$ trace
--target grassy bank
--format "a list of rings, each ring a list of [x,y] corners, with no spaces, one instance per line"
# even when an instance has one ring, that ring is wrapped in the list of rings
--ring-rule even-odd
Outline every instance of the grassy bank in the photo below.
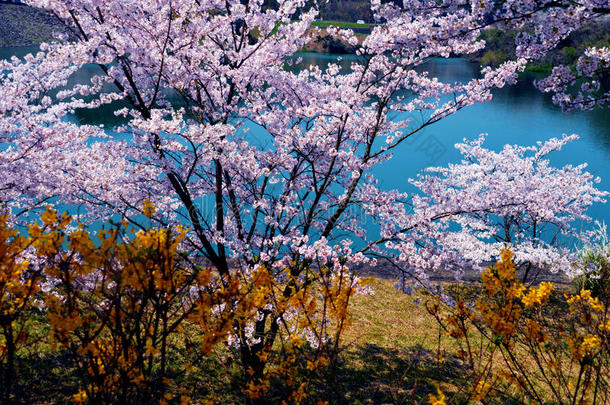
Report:
[[[353,323],[346,332],[344,341],[345,345],[344,360],[339,371],[339,381],[344,392],[343,403],[368,404],[386,403],[390,404],[427,403],[428,394],[436,391],[439,386],[448,393],[461,383],[461,365],[452,358],[457,348],[453,343],[441,333],[441,346],[439,346],[439,326],[423,305],[415,303],[412,297],[395,289],[393,280],[375,279],[372,284],[375,294],[371,296],[358,296],[354,298],[352,309]]]
[[[373,279],[371,283],[374,294],[354,297],[351,306],[352,322],[344,335],[342,349],[337,367],[318,376],[312,387],[317,398],[330,399],[332,404],[388,404],[427,403],[429,395],[439,388],[448,395],[457,392],[465,383],[466,368],[456,357],[458,347],[453,339],[447,337],[433,317],[428,313],[424,304],[431,296],[423,294],[421,304],[415,303],[412,297],[394,289],[394,280]],[[24,349],[19,356],[19,369],[24,403],[48,403],[48,398],[53,398],[52,403],[68,402],[77,389],[77,379],[67,351],[60,346],[49,343],[47,326],[42,314],[33,314],[29,323],[29,333],[36,343]],[[238,383],[241,379],[238,353],[221,345],[215,351],[215,355],[198,365],[188,378],[177,376],[181,386],[187,385],[193,389],[191,397],[192,403],[206,403],[207,393],[212,392],[219,394],[214,403],[236,403],[241,397]],[[480,288],[476,283],[461,290],[460,294],[465,297]]]
[[[460,383],[460,364],[454,361],[439,362],[438,326],[423,305],[416,305],[411,297],[394,289],[392,280],[376,279],[370,284],[376,293],[371,296],[355,296],[352,308],[353,322],[346,332],[343,349],[338,366],[334,372],[322,375],[314,388],[322,398],[333,398],[331,403],[346,404],[399,403],[425,403],[429,393],[434,392],[439,385],[449,393]],[[71,397],[78,389],[75,371],[67,351],[60,345],[52,344],[47,337],[49,329],[42,314],[32,313],[28,326],[29,336],[36,343],[23,349],[19,357],[18,366],[23,403],[50,403],[70,402]],[[205,403],[206,393],[212,391],[221,394],[220,403],[233,403],[240,398],[239,387],[234,383],[239,380],[238,353],[221,346],[215,350],[215,355],[199,365],[192,375],[181,382],[193,387],[192,403]],[[443,358],[453,356],[443,348],[441,353]],[[443,338],[443,345],[452,348],[450,340]]]
[[[332,26],[340,28],[359,28],[370,29],[373,25],[365,23],[363,24],[358,23],[341,21],[334,21],[330,20],[328,21],[315,21],[311,24],[316,27],[323,27],[323,28],[327,27]]]
[[[448,399],[447,404],[485,403],[490,404],[524,404],[521,392],[511,386],[495,385],[491,396],[481,403],[471,396],[473,375],[455,339],[442,329],[428,310],[436,301],[430,293],[421,292],[412,297],[394,289],[394,280],[376,278],[369,283],[375,294],[353,296],[351,303],[351,322],[344,334],[335,366],[311,374],[295,376],[297,382],[307,380],[309,395],[302,404],[374,404],[428,404],[430,396],[442,392]],[[18,357],[19,390],[17,403],[70,403],[82,380],[77,374],[68,350],[48,338],[49,329],[44,314],[34,311],[30,315],[27,328],[31,344],[21,350]],[[190,404],[226,404],[243,403],[243,376],[238,351],[219,343],[210,355],[200,359],[185,373],[169,373],[175,384],[170,392],[175,393],[178,387],[188,387]],[[572,311],[566,293],[574,293],[584,286],[573,283],[569,285],[556,285],[548,303],[539,314],[546,320],[559,328],[544,326],[549,334],[548,355],[565,336]],[[484,284],[473,282],[462,286],[451,283],[443,283],[446,293],[456,299],[461,298],[468,302],[481,298]],[[271,380],[269,403],[280,403],[284,387],[280,381]],[[523,356],[525,368],[535,370],[536,364],[523,345],[513,350],[516,355]],[[535,383],[539,394],[544,400],[538,403],[554,403],[546,385],[540,380]],[[183,353],[172,358],[169,370],[178,370],[183,366],[184,354],[193,352],[181,345]],[[506,361],[496,352],[493,370],[501,373],[506,367]],[[475,343],[480,339],[482,345],[471,346],[483,351],[483,340],[475,329],[468,333]],[[196,333],[186,326],[181,333],[194,338]],[[445,308],[441,312],[443,317],[452,313]],[[575,374],[570,367],[567,375]]]

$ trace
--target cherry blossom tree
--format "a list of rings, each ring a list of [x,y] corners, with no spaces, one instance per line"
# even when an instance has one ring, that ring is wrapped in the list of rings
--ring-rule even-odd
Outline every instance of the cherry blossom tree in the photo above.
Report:
[[[404,228],[407,219],[404,194],[378,188],[371,169],[391,156],[396,147],[428,126],[472,104],[489,100],[492,89],[513,83],[529,61],[556,44],[546,28],[530,38],[522,37],[523,56],[499,67],[482,69],[480,76],[465,83],[445,83],[427,74],[425,64],[430,58],[473,53],[486,45],[477,39],[482,29],[497,20],[513,24],[556,9],[528,1],[466,3],[459,1],[405,1],[402,7],[371,2],[380,22],[358,48],[358,57],[347,70],[332,62],[324,69],[313,66],[294,71],[294,54],[312,38],[311,24],[318,12],[300,0],[280,0],[272,10],[259,1],[175,0],[28,0],[29,4],[50,10],[72,31],[75,40],[42,44],[39,54],[0,62],[0,184],[2,204],[18,221],[48,202],[78,207],[78,220],[89,223],[119,213],[137,226],[148,200],[156,206],[155,223],[160,226],[189,225],[183,248],[206,259],[221,276],[235,271],[247,281],[254,270],[263,266],[287,281],[283,295],[296,293],[289,279],[307,278],[307,272],[322,266],[339,271],[360,263],[373,264],[376,256],[395,253],[379,250],[378,236],[360,226],[361,211],[382,224],[382,239]],[[277,339],[278,325],[290,315],[267,300],[251,323],[238,326],[233,340],[253,382],[262,375],[266,363],[259,354]],[[74,114],[84,108],[118,116],[123,124],[113,129],[79,123]],[[591,1],[560,26],[567,32],[586,22],[585,14],[600,6]],[[93,65],[98,72],[86,82],[74,83],[74,72]],[[328,32],[356,46],[358,41],[352,31],[332,28]],[[359,237],[370,244],[368,250],[357,252],[349,242]]]
[[[494,260],[500,250],[508,247],[514,252],[517,265],[523,269],[523,281],[527,280],[532,268],[547,269],[568,274],[574,273],[575,251],[569,248],[580,235],[575,221],[589,221],[585,211],[595,202],[604,202],[608,192],[598,190],[594,185],[600,181],[585,170],[586,164],[554,168],[546,157],[552,152],[559,150],[568,142],[577,139],[576,135],[555,138],[529,147],[506,145],[499,153],[482,147],[486,135],[482,135],[476,140],[455,145],[464,157],[462,163],[430,168],[411,182],[422,192],[413,196],[411,211],[404,210],[401,227],[397,227],[396,217],[384,227],[386,235],[375,244],[398,251],[404,267],[410,267],[421,280],[426,278],[425,270],[432,268],[453,268],[458,278],[466,267],[481,269]]]

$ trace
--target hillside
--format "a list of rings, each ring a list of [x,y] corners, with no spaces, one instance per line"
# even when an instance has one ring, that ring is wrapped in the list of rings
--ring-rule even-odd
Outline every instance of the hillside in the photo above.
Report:
[[[0,4],[0,47],[26,46],[39,44],[39,43],[52,40],[53,32],[62,32],[64,29],[54,16],[37,9],[32,8],[24,5],[8,4]]]
[[[537,63],[534,69],[543,71],[550,70],[553,66],[561,63],[574,64],[576,60],[584,51],[585,47],[602,47],[610,45],[610,19],[607,19],[593,22],[574,32],[570,36],[560,43],[556,49],[548,53],[541,61]],[[515,58],[515,40],[516,32],[505,32],[496,28],[492,28],[482,32],[481,39],[485,40],[487,44],[486,48],[473,56],[477,60],[483,64],[495,66],[505,61]]]

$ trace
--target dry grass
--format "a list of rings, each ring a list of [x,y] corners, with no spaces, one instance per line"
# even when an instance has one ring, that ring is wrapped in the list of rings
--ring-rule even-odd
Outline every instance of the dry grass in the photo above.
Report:
[[[332,403],[343,404],[388,404],[427,403],[429,393],[434,392],[440,386],[445,392],[453,392],[461,383],[462,367],[452,356],[451,351],[456,347],[451,340],[441,335],[441,346],[439,351],[439,326],[432,316],[427,313],[424,305],[415,303],[412,297],[401,292],[393,287],[394,281],[385,279],[373,279],[371,286],[375,292],[373,296],[354,296],[351,307],[352,323],[344,334],[342,360],[334,376],[326,382],[332,386],[332,395],[326,398]]]
[[[349,347],[367,344],[373,344],[385,348],[397,349],[417,346],[427,350],[437,350],[438,323],[427,312],[423,304],[417,305],[411,296],[403,293],[394,288],[392,280],[382,279],[373,279],[371,286],[375,294],[371,296],[355,296],[352,303],[352,312],[353,322],[344,337],[344,344]]]

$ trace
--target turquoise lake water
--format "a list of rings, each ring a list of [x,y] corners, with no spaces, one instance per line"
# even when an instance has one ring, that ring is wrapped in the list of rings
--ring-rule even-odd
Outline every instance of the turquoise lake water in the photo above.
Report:
[[[452,162],[458,162],[462,159],[453,145],[465,138],[473,139],[482,133],[489,133],[485,146],[498,150],[505,144],[529,145],[565,134],[578,134],[580,139],[567,145],[564,149],[551,155],[552,164],[558,165],[588,163],[588,171],[602,179],[599,188],[610,191],[610,109],[564,113],[552,103],[549,96],[540,93],[532,85],[533,75],[525,75],[517,85],[495,90],[492,101],[471,106],[427,128],[402,145],[395,151],[393,159],[385,163],[375,171],[383,188],[396,188],[402,191],[412,191],[407,179],[415,176],[427,166],[440,166]],[[435,59],[426,64],[425,69],[443,81],[465,81],[475,76],[479,68],[477,64],[463,59]],[[86,111],[79,114],[75,119],[90,123],[103,123],[108,127],[114,124],[115,117],[98,112]],[[337,55],[315,54],[308,53],[300,55],[303,59],[302,65],[316,64],[324,66],[329,62],[337,60]],[[610,204],[597,204],[589,210],[590,217],[610,224]],[[0,48],[0,59],[14,55],[21,56],[36,48]],[[86,80],[92,73],[98,73],[97,68],[90,66],[78,74],[77,81]],[[342,64],[348,66],[353,56],[343,56]]]
[[[381,184],[387,188],[396,188],[402,191],[413,191],[406,179],[414,177],[426,167],[447,165],[448,163],[461,161],[461,155],[453,146],[465,139],[475,139],[482,133],[488,133],[484,146],[498,151],[506,144],[530,145],[564,134],[578,134],[580,139],[570,143],[560,151],[550,155],[551,162],[557,166],[569,164],[577,165],[586,162],[588,171],[602,180],[598,187],[604,190],[610,190],[610,109],[598,109],[591,111],[562,112],[560,108],[552,103],[550,96],[540,93],[533,85],[533,80],[541,75],[524,74],[516,85],[494,90],[492,101],[473,105],[429,127],[398,147],[390,161],[384,163],[376,172]],[[466,81],[476,76],[480,65],[464,59],[434,59],[423,68],[443,81]],[[610,223],[610,203],[593,205],[587,213],[595,220]],[[325,64],[336,59],[336,55],[304,54],[303,64]],[[348,65],[350,56],[344,56],[344,65]],[[588,228],[593,224],[582,224]]]

